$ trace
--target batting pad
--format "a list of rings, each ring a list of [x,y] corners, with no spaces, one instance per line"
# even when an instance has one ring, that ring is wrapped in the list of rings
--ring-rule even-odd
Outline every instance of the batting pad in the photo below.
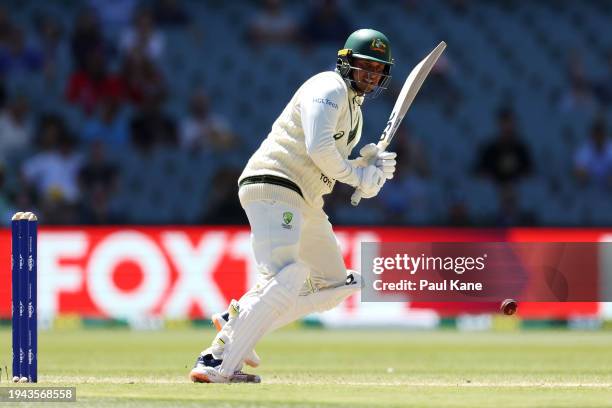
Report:
[[[285,267],[265,285],[259,298],[254,298],[247,305],[242,305],[238,316],[232,321],[228,333],[230,342],[224,346],[223,361],[219,369],[222,375],[231,376],[241,364],[244,357],[269,330],[273,323],[280,317],[284,310],[293,309],[298,294],[308,274],[308,268],[304,263],[296,262]]]
[[[321,313],[332,309],[338,305],[345,299],[361,289],[361,276],[357,271],[348,270],[353,277],[350,281],[345,282],[340,286],[322,289],[302,296],[298,296],[297,300],[292,308],[288,309],[274,322],[269,331],[271,332],[309,314],[317,312]]]

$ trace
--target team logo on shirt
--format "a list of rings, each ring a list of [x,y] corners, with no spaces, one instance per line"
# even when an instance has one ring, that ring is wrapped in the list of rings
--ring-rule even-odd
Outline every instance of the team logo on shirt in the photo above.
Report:
[[[290,224],[293,218],[293,213],[291,212],[285,212],[281,215],[283,216],[283,222],[282,227],[286,229],[292,229],[292,227]]]
[[[349,131],[349,135],[347,139],[347,145],[348,145],[355,139],[359,125],[359,119],[358,117],[357,123],[353,129]],[[345,134],[345,131],[341,130],[343,131],[339,131],[333,135],[333,139],[337,141],[343,138]]]

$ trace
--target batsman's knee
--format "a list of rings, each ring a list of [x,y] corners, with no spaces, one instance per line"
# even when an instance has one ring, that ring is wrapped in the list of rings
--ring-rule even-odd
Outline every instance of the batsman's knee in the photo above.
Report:
[[[283,307],[294,302],[308,275],[309,270],[307,265],[301,262],[295,262],[285,267],[281,270],[272,278],[268,281],[262,291],[261,299],[273,306]]]
[[[358,272],[350,270],[345,281],[342,285],[320,289],[313,295],[319,298],[319,302],[315,302],[317,311],[321,313],[334,308],[347,298],[361,289],[361,276]]]

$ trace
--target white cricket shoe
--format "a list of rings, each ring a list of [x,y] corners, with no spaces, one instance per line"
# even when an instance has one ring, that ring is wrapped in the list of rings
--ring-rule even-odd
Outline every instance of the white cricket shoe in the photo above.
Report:
[[[221,313],[213,314],[211,318],[213,324],[219,333],[231,317],[236,316],[239,312],[239,306],[237,301],[232,300],[227,312]],[[259,366],[261,362],[260,358],[255,351],[256,350],[252,350],[244,357],[244,363],[251,367],[255,368]]]
[[[261,379],[259,375],[248,374],[241,371],[237,371],[232,375],[228,377],[221,374],[218,369],[222,361],[214,358],[210,352],[210,349],[206,349],[197,359],[196,362],[189,375],[191,381],[199,383],[260,383]]]

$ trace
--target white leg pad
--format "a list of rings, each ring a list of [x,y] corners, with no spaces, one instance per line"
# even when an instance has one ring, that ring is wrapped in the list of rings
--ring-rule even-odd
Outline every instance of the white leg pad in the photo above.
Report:
[[[311,313],[319,312],[320,313],[332,309],[341,303],[345,299],[361,289],[361,277],[359,273],[355,271],[349,271],[353,276],[353,282],[335,287],[325,288],[313,293],[307,295],[299,296],[293,308],[287,309],[271,326],[270,331],[273,331],[290,323]]]
[[[224,346],[223,361],[219,369],[222,375],[229,376],[239,367],[244,357],[255,345],[285,310],[293,309],[300,290],[308,274],[308,268],[304,263],[296,262],[285,267],[280,272],[267,282],[259,298],[251,298],[252,301],[241,305],[240,313],[228,326],[229,343]]]

